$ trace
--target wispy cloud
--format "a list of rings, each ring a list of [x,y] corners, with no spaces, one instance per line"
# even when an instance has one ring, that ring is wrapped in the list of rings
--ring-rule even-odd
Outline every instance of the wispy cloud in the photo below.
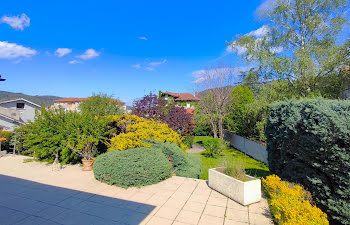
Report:
[[[81,55],[75,57],[85,60],[91,59],[99,56],[100,53],[93,49],[88,49]]]
[[[259,13],[268,12],[274,9],[276,5],[277,1],[278,0],[264,0],[258,7],[256,10],[256,13],[261,14]]]
[[[16,30],[24,30],[24,28],[29,26],[30,24],[30,19],[27,15],[23,13],[23,14],[16,16],[5,16],[4,14],[0,20],[1,23],[5,23],[9,25]]]
[[[131,66],[134,68],[139,69],[141,68],[141,65],[139,64],[135,64]]]
[[[210,80],[219,76],[223,75],[228,76],[232,76],[235,78],[236,78],[244,72],[247,71],[253,67],[246,66],[248,67],[226,67],[210,69],[202,70],[198,70],[193,72],[192,75],[193,76],[195,80],[190,83],[197,84],[201,83],[207,80]]]
[[[156,70],[152,67],[145,67],[145,70],[152,71]]]
[[[19,45],[15,43],[9,43],[5,41],[0,41],[0,58],[5,59],[13,59],[22,57],[26,57],[27,58],[33,56],[37,54],[37,51],[33,49]]]
[[[83,62],[79,60],[73,60],[69,61],[69,64],[82,64]]]
[[[55,55],[59,57],[62,57],[72,52],[72,49],[66,48],[59,48],[55,51]]]
[[[263,38],[267,36],[271,30],[271,28],[267,25],[263,25],[263,26],[256,30],[254,30],[244,35],[247,36],[255,37],[255,43],[256,47],[260,45],[263,40]],[[247,51],[247,47],[238,45],[234,42],[230,44],[232,45],[227,46],[226,51],[230,53],[234,52],[238,54],[239,55],[245,54]],[[279,53],[283,51],[283,48],[281,47],[271,47],[271,52],[277,54],[275,53]]]
[[[144,36],[138,38],[141,40],[148,40],[148,38]]]
[[[152,62],[149,63],[150,66],[158,66],[167,62],[167,59],[163,59],[162,61],[158,61]]]

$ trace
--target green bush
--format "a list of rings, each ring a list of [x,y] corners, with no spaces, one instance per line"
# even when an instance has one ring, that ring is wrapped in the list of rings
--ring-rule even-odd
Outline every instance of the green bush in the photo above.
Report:
[[[269,117],[266,129],[267,146],[270,171],[289,181],[302,184],[307,190],[311,192],[314,200],[319,208],[326,212],[334,224],[350,224],[350,115],[350,101],[315,99],[309,100],[279,102],[271,105]]]
[[[2,141],[1,144],[1,150],[5,150],[9,151],[10,149],[10,142],[13,135],[13,132],[7,131],[0,131],[0,136],[1,138],[5,138],[6,140],[7,141]]]
[[[111,151],[97,157],[93,167],[94,176],[98,180],[105,183],[122,187],[142,186],[147,185],[154,184],[171,177],[171,170],[172,166],[160,149],[153,146],[149,148],[140,148],[130,149],[123,151]]]
[[[177,176],[195,178],[199,178],[199,177],[201,173],[201,160],[191,155],[187,155],[184,151],[175,144],[170,142],[160,143],[154,143],[152,147],[156,148],[161,149],[163,153],[169,161],[171,161],[173,166],[173,170]]]
[[[185,136],[183,141],[182,141],[188,148],[192,148],[192,146],[194,142],[194,136]]]
[[[224,145],[223,141],[217,138],[211,138],[203,141],[203,145],[206,150],[205,154],[210,157],[214,157],[221,154],[224,149],[225,145]]]

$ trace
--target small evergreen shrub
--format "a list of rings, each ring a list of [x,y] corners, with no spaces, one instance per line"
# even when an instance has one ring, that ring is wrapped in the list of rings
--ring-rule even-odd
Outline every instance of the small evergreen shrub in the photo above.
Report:
[[[270,171],[276,174],[285,180],[301,184],[311,193],[316,204],[326,213],[333,224],[350,224],[350,115],[350,101],[315,99],[311,100],[297,100],[275,103],[270,106],[270,112],[266,130],[268,156]]]
[[[206,150],[205,154],[210,157],[216,157],[216,156],[221,154],[224,149],[225,145],[225,143],[221,140],[217,138],[211,138],[203,141],[203,145]]]
[[[93,167],[94,176],[98,180],[105,183],[122,187],[142,186],[147,185],[154,184],[171,177],[171,170],[172,166],[167,159],[160,148],[150,147],[152,148],[140,148],[130,149],[123,151],[111,151],[97,157]]]
[[[195,178],[199,178],[201,171],[201,160],[198,158],[192,155],[188,155],[184,153],[182,149],[177,146],[176,144],[168,142],[164,143],[155,142],[152,147],[155,148],[161,149],[163,153],[166,157],[168,160],[172,162],[173,170],[177,176]]]
[[[263,187],[269,199],[270,209],[273,215],[276,224],[305,225],[328,225],[327,215],[314,205],[310,204],[311,195],[307,192],[300,186],[288,182],[282,181],[277,175],[271,175],[265,178],[267,179],[262,178],[263,183]]]
[[[184,143],[186,145],[188,149],[192,148],[192,147],[194,140],[194,136],[185,136],[183,141],[183,145]]]

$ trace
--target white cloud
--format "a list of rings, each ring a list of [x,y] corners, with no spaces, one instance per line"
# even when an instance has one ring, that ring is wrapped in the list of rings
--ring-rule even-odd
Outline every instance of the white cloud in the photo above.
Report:
[[[131,66],[134,68],[139,69],[141,68],[141,65],[139,64],[135,64]]]
[[[5,59],[13,59],[21,57],[29,57],[33,56],[37,54],[37,52],[36,50],[13,43],[9,43],[5,41],[0,41],[0,58]]]
[[[192,76],[196,79],[190,83],[192,83],[196,84],[201,83],[206,80],[208,80],[216,78],[219,76],[223,75],[226,76],[230,76],[237,77],[242,74],[242,72],[248,71],[252,67],[224,67],[220,68],[216,68],[207,70],[198,70],[193,72],[192,75]]]
[[[77,57],[82,59],[85,60],[91,59],[99,56],[99,54],[96,50],[92,49],[88,49],[81,55],[75,57]]]
[[[158,66],[167,62],[167,61],[165,58],[164,60],[156,62],[152,62],[148,64],[151,66]]]
[[[55,51],[55,55],[59,57],[63,57],[63,56],[68,54],[72,52],[72,49],[66,48],[59,48]]]
[[[81,64],[84,62],[77,60],[73,60],[69,61],[69,64]]]
[[[267,35],[270,31],[271,30],[269,26],[267,25],[263,25],[262,27],[256,30],[252,31],[245,35],[249,36],[253,36],[257,38],[261,38]]]
[[[152,67],[145,67],[146,70],[150,71],[154,71],[155,69]]]
[[[9,25],[16,30],[24,30],[24,28],[29,26],[30,24],[30,18],[24,13],[20,15],[22,16],[5,16],[4,14],[0,20],[1,23],[5,23]]]
[[[259,5],[256,11],[258,12],[256,13],[268,12],[274,9],[276,5],[277,0],[263,0],[262,4]]]
[[[139,37],[140,40],[148,40],[148,38],[144,36],[143,37]]]

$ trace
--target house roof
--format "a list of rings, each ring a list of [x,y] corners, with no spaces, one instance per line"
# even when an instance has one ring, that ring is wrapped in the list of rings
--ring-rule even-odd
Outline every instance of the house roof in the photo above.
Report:
[[[17,122],[21,124],[25,124],[25,123],[19,120],[13,118],[4,114],[0,113],[0,117],[3,117],[11,120]]]
[[[23,98],[20,98],[16,99],[8,100],[0,102],[0,105],[6,103],[20,101],[24,101],[33,105],[39,108],[41,108],[41,106],[37,104]]]
[[[64,102],[79,102],[90,99],[88,98],[77,98],[69,97],[71,98],[66,98],[58,99],[54,101],[55,103]],[[121,104],[125,104],[125,102],[118,100],[116,100],[117,102]]]
[[[166,91],[162,94],[167,94],[173,96],[176,102],[177,101],[199,101],[200,99],[196,96],[192,95],[194,94],[188,93],[175,93]]]
[[[195,109],[193,108],[187,108],[186,111],[186,113],[190,114],[194,114]]]

